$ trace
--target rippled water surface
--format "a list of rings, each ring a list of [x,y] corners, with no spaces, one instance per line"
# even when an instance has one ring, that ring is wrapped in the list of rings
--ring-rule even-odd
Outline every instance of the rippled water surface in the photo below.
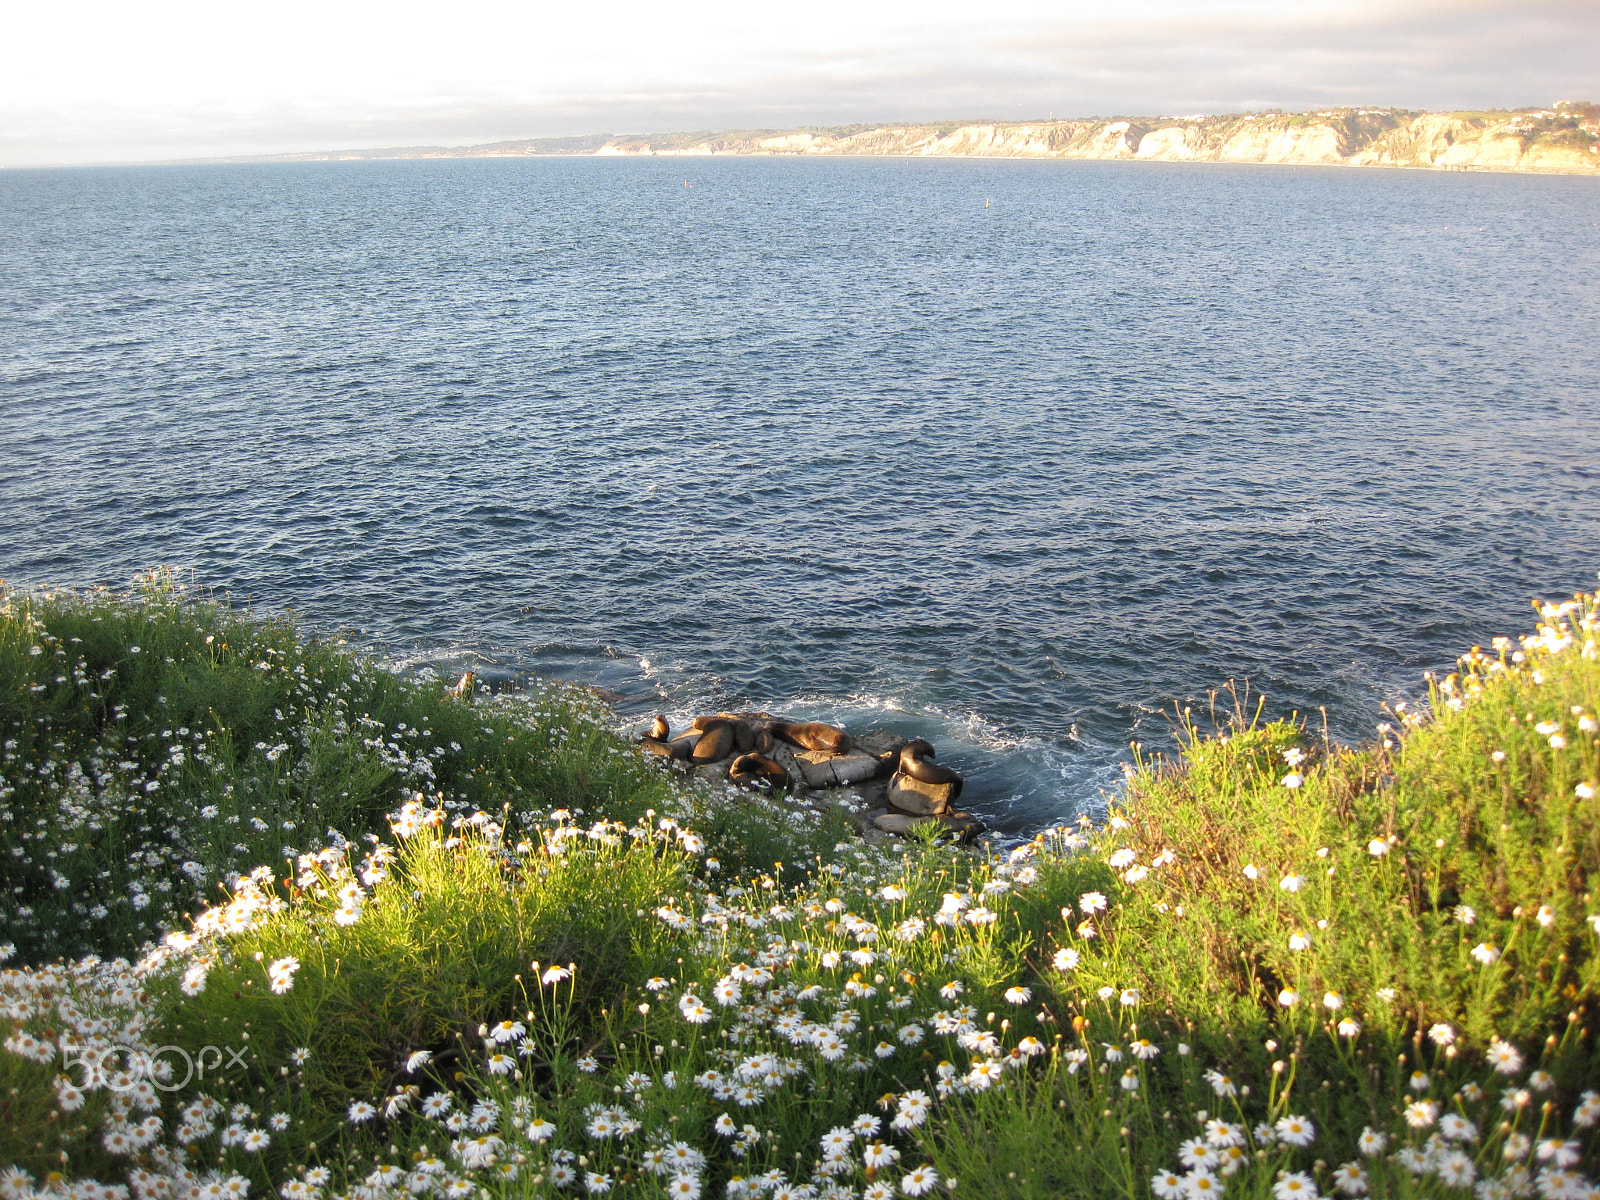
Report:
[[[1041,162],[571,159],[0,172],[0,574],[16,583],[122,584],[138,569],[169,563],[264,609],[294,608],[319,627],[351,629],[395,663],[573,677],[627,696],[622,716],[736,704],[925,734],[967,775],[974,811],[1019,831],[1096,803],[1130,737],[1166,744],[1161,708],[1246,676],[1276,712],[1327,706],[1335,734],[1359,740],[1391,699],[1472,643],[1531,627],[1527,598],[1590,586],[1600,558],[1600,186],[1588,179],[1317,169]]]

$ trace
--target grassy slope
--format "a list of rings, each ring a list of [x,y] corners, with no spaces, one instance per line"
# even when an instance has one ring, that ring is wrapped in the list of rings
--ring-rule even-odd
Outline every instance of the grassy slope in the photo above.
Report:
[[[509,809],[526,821],[555,807],[623,819],[685,803],[665,778],[607,732],[608,710],[583,689],[552,687],[500,702],[442,702],[439,689],[408,684],[328,640],[305,638],[287,620],[260,620],[213,603],[192,604],[170,575],[147,578],[132,597],[0,595],[0,842],[8,885],[0,906],[8,936],[26,961],[85,953],[127,954],[199,904],[220,898],[217,886],[240,872],[336,841],[386,831],[385,815],[419,792],[454,811]],[[768,848],[730,812],[708,822],[733,861]]]
[[[689,1174],[706,1189],[777,1169],[821,1195],[868,1190],[925,1162],[980,1196],[1146,1195],[1209,1110],[1248,1125],[1305,1115],[1319,1132],[1304,1150],[1251,1134],[1232,1193],[1265,1196],[1283,1171],[1304,1171],[1325,1190],[1367,1126],[1422,1149],[1437,1127],[1406,1124],[1419,1096],[1474,1122],[1472,1173],[1502,1171],[1521,1131],[1588,1137],[1579,1094],[1600,1084],[1593,1043],[1595,905],[1590,878],[1600,861],[1595,714],[1600,701],[1593,598],[1546,610],[1537,636],[1466,658],[1424,715],[1400,714],[1379,745],[1357,752],[1312,739],[1298,723],[1236,719],[1209,737],[1186,722],[1177,760],[1142,759],[1106,829],[1052,832],[1003,860],[932,846],[874,853],[769,805],[684,792],[609,734],[582,693],[468,706],[401,682],[326,643],[184,598],[159,578],[134,599],[11,596],[0,616],[7,928],[25,959],[130,947],[225,878],[235,897],[159,968],[61,967],[5,974],[0,991],[22,1032],[85,1028],[85,1012],[113,1014],[151,1045],[248,1047],[247,1064],[158,1096],[162,1134],[139,1151],[146,1170],[251,1179],[259,1193],[318,1164],[353,1186],[386,1161],[402,1176],[438,1156],[435,1182],[544,1195],[570,1170],[608,1176],[618,1194],[660,1196],[645,1148],[681,1140],[707,1159]],[[120,1179],[131,1159],[107,1148],[120,1119],[114,1097],[92,1088],[80,1109],[14,1036],[0,1056],[0,1159]],[[878,1132],[901,1164],[872,1168],[859,1137],[842,1167],[819,1152],[826,1130],[874,1115],[884,1123],[921,1091],[938,1100],[928,1120]],[[496,1106],[500,1145],[489,1166],[470,1167],[473,1148],[416,1111],[427,1094]],[[1378,1192],[1452,1195],[1440,1173],[1462,1170],[1436,1138],[1428,1161],[1362,1160]],[[764,1054],[753,1103],[687,1082]],[[222,1144],[228,1122],[191,1119],[201,1094],[238,1107],[234,1125],[269,1139],[264,1149]],[[587,1132],[599,1104],[642,1126],[619,1140]],[[1519,1071],[1501,1074],[1484,1057],[1496,1037],[1519,1049]],[[343,834],[330,851],[284,865],[282,843],[315,853],[327,824]],[[512,1020],[524,1027],[503,1049],[479,1034]],[[274,991],[268,966],[296,961],[288,988]],[[382,816],[410,799],[412,817],[390,833]],[[548,1142],[527,1135],[530,1113],[556,1127]],[[573,979],[541,985],[550,963],[571,964]],[[715,1126],[724,1113],[751,1132],[727,1138]],[[1221,1096],[1208,1069],[1249,1090]],[[352,1122],[351,1103],[395,1111]],[[406,1072],[412,1051],[430,1051],[433,1065]]]

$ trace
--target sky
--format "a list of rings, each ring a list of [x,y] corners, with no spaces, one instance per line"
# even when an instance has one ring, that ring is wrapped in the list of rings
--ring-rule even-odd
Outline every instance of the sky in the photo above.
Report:
[[[677,0],[565,0],[272,0],[74,0],[39,4],[12,0],[0,46],[0,166],[61,165],[417,145],[457,145],[522,137],[900,121],[1210,113],[1352,104],[1423,109],[1518,107],[1600,97],[1600,0],[1045,0]]]

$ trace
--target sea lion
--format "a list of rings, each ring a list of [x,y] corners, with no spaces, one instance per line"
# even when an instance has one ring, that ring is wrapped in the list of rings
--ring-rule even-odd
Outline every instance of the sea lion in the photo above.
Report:
[[[744,753],[755,749],[755,730],[741,715],[723,712],[713,716],[697,716],[691,723],[691,729],[707,730],[713,723],[726,722],[732,727],[737,752]]]
[[[950,797],[951,803],[959,796],[964,782],[963,777],[951,768],[930,761],[936,752],[931,744],[921,739],[915,739],[902,749],[898,761],[898,768],[900,773],[924,783],[953,785],[954,790]]]
[[[455,686],[447,691],[448,696],[458,699],[464,699],[470,702],[474,695],[478,676],[475,672],[468,670],[461,677]]]
[[[730,782],[745,786],[764,784],[773,788],[790,786],[791,780],[786,768],[762,754],[753,752],[744,754],[734,760],[729,769]]]
[[[753,751],[758,754],[765,755],[770,754],[776,742],[770,730],[761,727],[755,731]]]
[[[713,718],[706,723],[690,754],[691,761],[698,763],[707,763],[719,761],[733,753],[736,745],[735,723],[729,720]]]
[[[695,742],[694,738],[679,737],[673,739],[669,724],[663,715],[658,714],[652,720],[647,731],[640,739],[639,744],[644,753],[673,760],[687,759]]]
[[[824,751],[838,755],[849,754],[854,744],[849,734],[843,730],[820,722],[794,723],[774,720],[771,724],[771,732],[778,738],[805,749]]]

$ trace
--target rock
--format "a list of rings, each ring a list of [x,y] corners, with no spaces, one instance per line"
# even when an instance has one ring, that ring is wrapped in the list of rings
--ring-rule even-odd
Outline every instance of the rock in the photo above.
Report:
[[[856,752],[868,754],[879,760],[881,771],[885,774],[892,772],[897,763],[900,750],[909,743],[909,739],[888,731],[880,730],[870,730],[854,738]]]
[[[693,777],[711,783],[727,783],[729,769],[735,757],[730,755],[714,762],[694,765],[689,772]]]
[[[885,807],[879,806],[850,814],[851,823],[859,833],[864,833],[869,830],[875,829],[875,819],[886,814],[890,811]]]
[[[783,775],[791,782],[782,803],[797,813],[841,814],[867,841],[902,849],[905,835],[933,820],[938,837],[972,842],[986,828],[980,820],[954,808],[962,788],[960,776],[932,762],[932,748],[886,730],[869,730],[852,739],[830,725],[785,723],[765,713],[723,713],[694,719],[691,730],[665,743],[645,736],[640,742],[644,753],[675,759],[674,766],[711,785],[743,784],[761,793],[784,792]],[[770,761],[765,778],[755,779],[750,769],[731,780],[730,768],[751,745],[770,740],[769,722],[803,741],[834,734],[844,753],[775,740],[769,750],[755,752],[747,767],[763,752]],[[910,766],[919,775],[946,776],[938,783],[898,771],[908,745],[917,759]],[[771,771],[774,764],[784,775]]]
[[[920,828],[931,827],[936,828],[941,839],[955,838],[964,843],[971,843],[985,828],[981,821],[965,813],[952,813],[943,817],[915,816],[905,813],[887,812],[874,817],[870,825],[877,831],[903,837]]]
[[[888,781],[881,779],[873,779],[841,790],[837,794],[838,802],[854,811],[887,810],[886,790]]]
[[[936,784],[923,782],[898,771],[889,781],[887,796],[889,805],[895,810],[915,816],[932,816],[941,817],[953,811],[954,800],[960,789],[958,784]]]
[[[798,750],[792,752],[792,758],[799,766],[806,784],[812,787],[842,786],[862,782],[872,778],[879,772],[879,761],[871,755],[855,753],[835,755],[823,750]]]
[[[767,752],[767,756],[785,768],[789,773],[794,786],[802,787],[807,785],[807,778],[799,763],[795,758],[793,750],[786,743],[775,742],[772,748]]]
[[[900,813],[887,813],[876,818],[873,823],[878,830],[899,836],[904,836],[917,826],[925,824],[934,819],[930,817],[918,817]]]
[[[985,831],[986,827],[982,821],[965,812],[952,812],[940,818],[941,824],[953,831],[963,843],[971,843]]]

